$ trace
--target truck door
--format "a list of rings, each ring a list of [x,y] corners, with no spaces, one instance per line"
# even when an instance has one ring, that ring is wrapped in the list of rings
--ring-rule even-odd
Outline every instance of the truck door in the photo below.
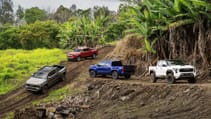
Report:
[[[106,62],[104,67],[103,68],[105,74],[110,74],[111,72],[111,64],[113,63],[110,62]]]
[[[57,78],[59,78],[57,73],[59,73],[55,71],[57,70],[54,70],[50,72],[48,76],[48,85],[52,86],[54,84],[58,81],[56,80],[60,80]]]
[[[158,61],[156,68],[156,76],[161,77],[165,76],[166,75],[165,72],[166,74],[166,69],[167,65],[166,61]]]
[[[103,61],[99,62],[97,65],[97,69],[96,69],[98,74],[103,74],[103,68],[105,64],[105,62]]]
[[[89,48],[84,48],[86,49],[83,49],[82,53],[83,57],[88,57],[90,55],[89,50]]]

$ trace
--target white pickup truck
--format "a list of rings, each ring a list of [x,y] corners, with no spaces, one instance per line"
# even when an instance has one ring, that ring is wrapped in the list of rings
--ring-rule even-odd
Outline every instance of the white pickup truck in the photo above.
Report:
[[[196,71],[194,66],[185,64],[185,63],[179,60],[160,60],[157,62],[157,66],[150,66],[149,69],[150,77],[152,82],[155,83],[159,78],[162,79],[167,79],[168,83],[173,83],[177,80],[183,79],[187,79],[189,83],[195,83],[196,81]]]

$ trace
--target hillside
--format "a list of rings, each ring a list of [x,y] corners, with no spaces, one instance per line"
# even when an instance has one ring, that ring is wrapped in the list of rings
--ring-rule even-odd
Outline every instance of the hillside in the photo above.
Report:
[[[111,119],[115,118],[120,119],[159,118],[157,119],[179,118],[183,119],[202,118],[209,118],[211,115],[209,115],[211,103],[209,102],[210,96],[211,84],[188,84],[185,80],[172,85],[167,84],[166,81],[160,81],[156,84],[148,83],[150,82],[147,77],[140,77],[137,72],[135,76],[129,80],[113,80],[108,77],[106,78],[102,78],[90,79],[87,71],[87,67],[91,64],[98,62],[98,61],[109,57],[113,57],[113,55],[118,49],[118,44],[117,47],[113,49],[113,47],[105,47],[100,50],[101,55],[99,56],[97,60],[88,60],[77,63],[78,62],[69,63],[67,64],[68,70],[68,75],[67,73],[68,80],[67,82],[56,85],[50,92],[65,85],[69,86],[69,90],[79,89],[79,91],[73,94],[69,92],[62,94],[63,98],[59,100],[52,100],[45,102],[45,98],[48,95],[42,96],[33,95],[31,99],[36,100],[41,100],[36,105],[30,106],[31,101],[27,101],[28,105],[25,109],[20,109],[27,106],[22,102],[23,106],[16,106],[15,108],[19,109],[15,111],[15,119],[25,119],[32,118],[37,119],[39,112],[37,109],[43,109],[48,110],[47,116],[54,116],[58,118],[61,117],[60,113],[67,113],[69,117],[73,117],[77,119]],[[14,108],[8,108],[10,109],[4,107],[0,112],[3,113],[14,110]],[[122,48],[127,45],[122,44]],[[20,104],[17,101],[16,104]],[[5,109],[9,109],[6,112]],[[127,61],[123,58],[122,60]]]
[[[25,90],[24,84],[23,83],[20,87],[6,94],[2,95],[0,95],[0,118],[5,116],[5,114],[6,114],[13,111],[17,109],[20,109],[31,105],[34,101],[42,99],[48,96],[48,94],[44,95],[39,94],[34,94]],[[70,63],[64,62],[65,63],[66,63],[68,69],[67,70],[66,80],[51,88],[49,92],[52,92],[61,88],[69,84],[74,80],[77,80],[80,75],[81,72],[86,72],[89,65],[96,63],[100,60],[103,59],[104,55],[105,55],[110,52],[113,48],[114,47],[108,46],[108,47],[101,48],[99,52],[100,54],[96,60],[87,60],[79,62],[68,62]],[[82,76],[84,77],[83,74]]]

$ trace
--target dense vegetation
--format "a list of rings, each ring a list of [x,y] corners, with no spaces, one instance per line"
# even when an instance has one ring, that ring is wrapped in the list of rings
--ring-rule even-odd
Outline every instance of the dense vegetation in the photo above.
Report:
[[[46,50],[48,49],[39,49],[27,51],[28,50],[17,50],[7,49],[9,50],[4,50],[0,51],[0,63],[1,61],[0,70],[0,94],[2,94],[10,90],[15,88],[16,86],[20,86],[32,73],[43,66],[47,65],[58,64],[61,60],[65,60],[67,58],[66,57],[63,51],[58,49]]]
[[[211,51],[210,47],[211,47],[209,42],[211,41],[210,37],[210,33],[211,17],[210,13],[211,9],[211,4],[209,0],[163,0],[143,0],[142,4],[138,4],[131,6],[129,6],[124,14],[123,13],[121,18],[126,22],[129,29],[128,32],[136,33],[143,36],[146,49],[148,53],[155,53],[157,54],[152,56],[156,56],[160,58],[170,59],[174,59],[178,58],[190,61],[195,65],[199,63],[202,64],[198,67],[204,69],[205,73],[208,72],[208,66],[211,62]]]
[[[12,24],[10,22],[6,23],[0,21],[0,49],[14,48],[18,49],[22,48],[23,49],[50,48],[71,48],[80,45],[94,46],[98,44],[104,44],[105,42],[120,38],[123,30],[124,29],[123,24],[114,22],[118,19],[115,17],[116,13],[108,10],[108,8],[104,7],[96,7],[85,10],[78,9],[73,5],[70,9],[60,6],[54,13],[50,13],[37,7],[33,7],[25,10],[20,6],[16,12],[16,17],[17,17],[16,21]]]

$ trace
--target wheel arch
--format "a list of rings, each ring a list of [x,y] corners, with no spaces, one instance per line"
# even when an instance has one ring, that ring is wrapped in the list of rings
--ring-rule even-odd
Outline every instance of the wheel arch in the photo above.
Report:
[[[167,70],[166,73],[166,75],[170,73],[174,74],[172,70]]]
[[[115,72],[119,73],[118,72],[117,70],[112,70],[111,73]]]
[[[151,74],[156,72],[154,70],[150,70],[149,73]]]

